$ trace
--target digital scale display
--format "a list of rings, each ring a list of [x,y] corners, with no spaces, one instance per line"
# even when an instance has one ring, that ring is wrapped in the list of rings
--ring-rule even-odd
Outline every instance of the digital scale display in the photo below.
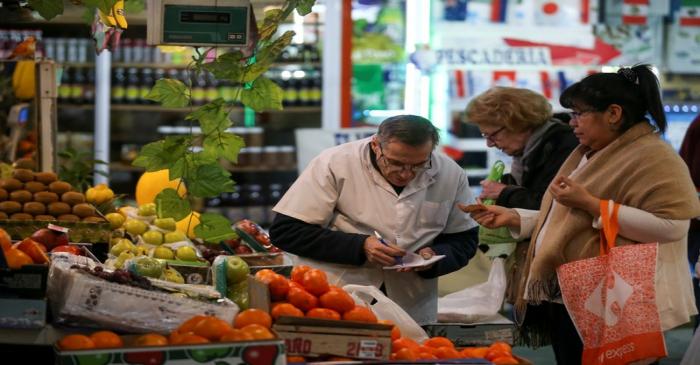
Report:
[[[213,23],[226,24],[230,23],[230,13],[213,12],[191,11],[182,11],[180,14],[180,21],[184,23]]]

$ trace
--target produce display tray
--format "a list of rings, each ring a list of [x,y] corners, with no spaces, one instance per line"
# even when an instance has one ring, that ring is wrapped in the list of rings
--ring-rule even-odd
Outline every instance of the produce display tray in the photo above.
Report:
[[[23,220],[0,220],[0,226],[10,235],[13,240],[21,240],[32,235],[36,231],[42,228],[46,228],[49,223],[70,229],[69,231],[70,242],[93,243],[109,243],[111,236],[111,227],[109,222],[99,222],[101,223],[85,222],[47,221]]]

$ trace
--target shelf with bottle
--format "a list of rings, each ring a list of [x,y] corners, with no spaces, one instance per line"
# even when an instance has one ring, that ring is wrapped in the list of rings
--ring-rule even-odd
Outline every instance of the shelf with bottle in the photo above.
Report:
[[[244,219],[250,219],[262,226],[267,227],[271,224],[274,217],[274,213],[272,209],[282,197],[293,181],[252,181],[234,185],[234,191],[228,193],[224,193],[217,197],[206,199],[204,203],[205,207],[205,211],[219,213],[225,215],[230,221],[235,222]]]
[[[239,172],[243,173],[244,172],[296,172],[296,164],[282,167],[268,166],[263,165],[259,166],[231,166],[227,167],[227,170],[234,173]],[[144,169],[140,167],[133,166],[127,163],[121,162],[110,162],[109,167],[110,171],[117,172],[136,172],[140,173],[144,171]]]

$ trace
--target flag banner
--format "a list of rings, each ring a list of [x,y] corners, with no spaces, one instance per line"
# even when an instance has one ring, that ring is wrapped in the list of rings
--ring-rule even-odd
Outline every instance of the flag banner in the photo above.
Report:
[[[623,4],[622,19],[622,24],[633,25],[646,25],[649,13],[649,0],[624,0]]]

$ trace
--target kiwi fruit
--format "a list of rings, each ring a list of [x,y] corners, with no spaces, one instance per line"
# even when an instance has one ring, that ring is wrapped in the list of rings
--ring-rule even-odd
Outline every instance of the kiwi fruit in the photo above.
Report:
[[[53,202],[48,205],[48,212],[49,214],[54,216],[58,216],[71,213],[71,207],[67,203],[59,202]]]
[[[8,192],[11,192],[15,190],[19,190],[23,188],[23,186],[22,182],[14,178],[7,178],[5,179],[0,179],[0,187]]]
[[[94,216],[95,212],[95,208],[91,205],[86,203],[81,203],[73,206],[72,211],[73,214],[78,216],[79,217],[83,218],[87,217]]]
[[[35,220],[40,221],[54,221],[57,219],[54,217],[55,216],[42,214],[43,215],[36,215],[34,218]]]
[[[17,190],[10,193],[10,200],[15,201],[20,203],[24,203],[32,201],[33,195],[32,193],[26,190]]]
[[[5,189],[1,188],[0,189],[0,202],[3,201],[7,200],[8,196],[8,192]]]
[[[61,201],[62,201],[71,205],[72,206],[83,203],[85,203],[85,196],[81,193],[69,191],[61,195]]]
[[[55,181],[49,184],[49,190],[59,195],[61,195],[72,190],[72,186],[68,183],[64,181]]]
[[[26,182],[33,181],[34,179],[34,172],[28,169],[24,169],[18,168],[20,169],[14,169],[13,172],[12,177],[22,182]]]
[[[12,220],[33,220],[33,216],[31,214],[23,213],[15,213],[10,216],[11,221]]]
[[[20,212],[22,209],[22,205],[19,203],[15,201],[6,201],[0,203],[0,211],[7,213],[9,215]]]
[[[25,169],[32,170],[36,169],[36,165],[35,161],[29,158],[19,158],[21,159],[17,159],[13,164],[14,169]]]
[[[4,212],[0,211],[0,220],[4,220],[8,219],[8,215]]]
[[[34,179],[37,181],[47,185],[50,184],[58,179],[57,174],[52,172],[37,172],[35,173],[34,174]]]
[[[49,204],[55,202],[57,202],[59,199],[57,194],[52,192],[42,191],[43,192],[38,192],[34,194],[34,201],[45,204]]]
[[[32,193],[42,192],[47,190],[47,189],[46,185],[40,182],[35,181],[31,181],[25,183],[24,189]]]
[[[74,222],[79,222],[80,220],[81,219],[77,216],[72,214],[64,214],[57,217],[58,222],[59,221]]]
[[[23,210],[24,213],[27,213],[33,215],[42,215],[46,213],[46,207],[44,204],[37,202],[26,202],[28,203],[24,203]]]
[[[97,216],[89,216],[91,217],[86,217],[82,219],[82,222],[101,223],[106,221],[102,218]]]

